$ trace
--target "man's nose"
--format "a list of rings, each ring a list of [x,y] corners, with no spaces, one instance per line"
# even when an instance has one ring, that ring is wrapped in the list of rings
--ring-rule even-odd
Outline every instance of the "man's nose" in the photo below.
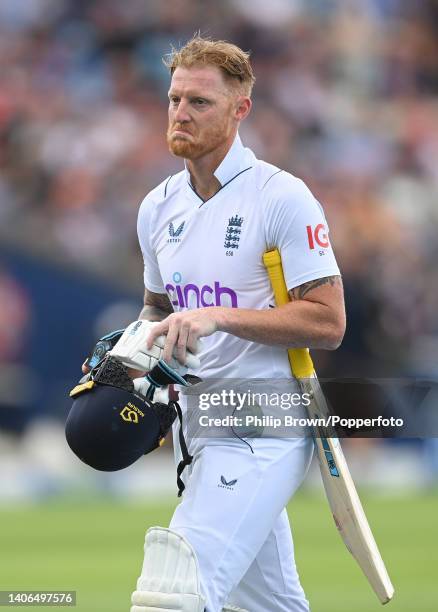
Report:
[[[175,121],[179,123],[185,123],[189,121],[190,121],[190,115],[189,115],[187,102],[183,101],[185,100],[180,100],[176,109],[176,111],[174,117]]]

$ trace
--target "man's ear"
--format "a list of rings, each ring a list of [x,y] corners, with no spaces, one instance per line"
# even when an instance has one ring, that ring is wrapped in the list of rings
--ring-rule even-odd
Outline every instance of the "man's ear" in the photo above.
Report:
[[[235,114],[237,121],[241,121],[247,117],[250,111],[252,106],[252,102],[250,98],[246,96],[238,96],[236,103]]]

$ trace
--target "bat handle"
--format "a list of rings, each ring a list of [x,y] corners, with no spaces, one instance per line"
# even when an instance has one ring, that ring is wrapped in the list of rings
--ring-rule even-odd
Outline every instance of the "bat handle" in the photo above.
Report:
[[[284,278],[280,254],[278,249],[273,249],[263,253],[263,260],[264,264],[267,269],[273,290],[275,299],[277,306],[282,306],[290,301]],[[314,369],[313,363],[308,348],[296,348],[288,350],[288,357],[293,375],[298,379],[305,378],[309,378],[313,375]]]
[[[288,356],[293,375],[298,379],[311,378],[314,373],[314,366],[308,348],[297,348],[293,349],[288,349]]]

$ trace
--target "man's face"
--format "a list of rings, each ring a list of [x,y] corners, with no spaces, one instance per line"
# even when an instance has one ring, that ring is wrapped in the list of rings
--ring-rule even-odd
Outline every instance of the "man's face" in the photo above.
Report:
[[[195,160],[213,151],[229,140],[238,122],[236,111],[239,95],[228,86],[220,69],[214,65],[188,68],[179,67],[175,69],[171,82],[169,93],[169,121],[167,135],[169,150],[176,155],[191,160]]]

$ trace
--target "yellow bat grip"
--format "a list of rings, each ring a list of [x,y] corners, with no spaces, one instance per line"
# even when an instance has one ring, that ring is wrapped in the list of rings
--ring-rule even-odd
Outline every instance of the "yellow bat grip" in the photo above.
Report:
[[[263,263],[267,269],[273,290],[275,299],[277,306],[281,306],[289,302],[289,295],[284,278],[281,257],[277,248],[273,250],[267,251],[263,254]],[[314,366],[308,348],[297,348],[293,349],[288,349],[288,356],[292,373],[297,379],[304,378],[310,378],[314,371]]]

